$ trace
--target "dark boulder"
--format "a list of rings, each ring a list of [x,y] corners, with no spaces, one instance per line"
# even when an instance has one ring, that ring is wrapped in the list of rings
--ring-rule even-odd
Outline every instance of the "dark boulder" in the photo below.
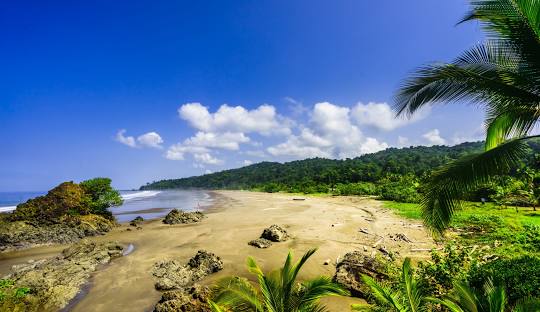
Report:
[[[267,248],[271,246],[272,245],[272,241],[269,240],[264,238],[261,238],[253,240],[247,243],[250,245],[259,248]]]
[[[194,212],[185,212],[181,210],[175,209],[174,209],[169,212],[165,218],[164,217],[163,223],[172,225],[173,224],[186,224],[199,222],[205,217],[203,213],[198,211]]]
[[[336,272],[333,278],[333,280],[347,288],[353,296],[364,298],[368,297],[371,293],[370,288],[363,283],[361,276],[363,275],[367,275],[378,280],[383,280],[388,278],[387,271],[387,264],[380,259],[364,254],[359,251],[355,251],[346,254],[336,267]]]
[[[159,290],[163,290],[182,289],[189,286],[205,277],[205,276],[223,269],[223,263],[220,258],[212,253],[200,249],[195,256],[189,260],[187,264],[183,265],[177,260],[162,261],[155,263],[152,273],[157,279],[154,287]]]
[[[276,242],[286,241],[289,237],[289,236],[285,229],[277,225],[272,225],[268,228],[264,229],[262,234],[260,238],[263,238],[271,241]]]

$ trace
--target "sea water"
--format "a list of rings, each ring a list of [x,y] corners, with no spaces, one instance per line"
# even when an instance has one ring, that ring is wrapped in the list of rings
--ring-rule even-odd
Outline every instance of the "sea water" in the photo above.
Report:
[[[198,190],[166,190],[162,191],[119,191],[124,201],[121,206],[113,207],[109,209],[119,222],[126,222],[132,220],[137,216],[141,216],[145,219],[151,219],[163,217],[171,210],[175,208],[187,211],[193,211],[199,209],[203,209],[212,204],[212,198],[208,191]],[[46,194],[46,192],[0,192],[0,212],[9,212],[14,210],[18,204],[22,203],[32,198]]]

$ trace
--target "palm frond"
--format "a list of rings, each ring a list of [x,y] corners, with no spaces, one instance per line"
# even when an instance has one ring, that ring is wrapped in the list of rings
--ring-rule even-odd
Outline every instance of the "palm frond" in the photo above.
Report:
[[[460,207],[461,203],[460,199],[464,194],[473,190],[482,184],[489,182],[492,177],[505,172],[517,164],[522,156],[526,154],[527,148],[523,142],[524,138],[509,141],[485,152],[466,156],[458,160],[452,162],[434,172],[426,184],[421,204],[424,221],[428,227],[436,233],[441,234],[450,225],[451,219],[454,214]]]
[[[405,300],[407,301],[410,312],[417,312],[422,310],[422,293],[415,279],[411,270],[411,258],[406,258],[403,263],[402,270],[402,282],[404,286],[405,290]]]
[[[402,311],[406,311],[405,307],[401,304],[401,298],[399,292],[394,291],[390,287],[378,282],[370,276],[364,275],[362,277],[363,282],[368,286],[369,286],[375,299],[380,302],[380,303],[391,307],[397,311],[401,312]]]
[[[306,306],[309,306],[320,299],[324,297],[333,296],[344,296],[349,295],[349,292],[340,285],[336,283],[334,283],[330,277],[322,276],[306,281],[301,284],[299,288],[297,293],[293,297],[293,307],[298,308]]]
[[[236,277],[235,277],[221,279],[214,287],[213,292],[213,301],[218,305],[222,307],[226,307],[235,311],[263,311],[263,307],[261,303],[260,296],[256,289],[245,279]]]
[[[510,42],[520,49],[520,54],[531,64],[538,65],[539,61],[537,57],[539,55],[540,29],[540,1],[536,0],[478,0],[476,1],[471,1],[472,9],[463,19],[461,22],[469,21],[473,20],[480,21],[483,27],[487,31],[488,36],[503,39]]]
[[[540,299],[534,298],[526,298],[517,302],[516,306],[514,307],[512,311],[515,312],[535,312],[540,311]]]

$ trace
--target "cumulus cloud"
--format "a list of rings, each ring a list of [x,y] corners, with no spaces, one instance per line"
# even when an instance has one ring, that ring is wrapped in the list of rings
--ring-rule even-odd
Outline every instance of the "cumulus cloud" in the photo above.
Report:
[[[430,145],[444,145],[446,142],[447,141],[443,138],[442,138],[438,129],[433,129],[422,135],[423,138],[426,139],[427,143]]]
[[[407,137],[399,136],[398,135],[397,143],[398,141],[398,146],[400,147],[404,147],[410,145],[409,139]]]
[[[431,109],[427,108],[422,109],[414,114],[411,118],[396,117],[391,107],[386,103],[379,103],[369,102],[367,105],[360,102],[355,106],[353,108],[351,114],[353,118],[359,126],[368,126],[382,130],[389,131],[413,123],[426,117]]]
[[[204,164],[217,165],[223,164],[223,161],[214,157],[209,153],[197,153],[193,155],[195,160],[200,163]]]
[[[199,154],[208,153],[210,150],[205,147],[195,146],[188,146],[181,144],[183,143],[179,143],[173,145],[169,147],[165,155],[166,158],[172,160],[184,160],[185,158],[185,154]]]
[[[211,155],[212,149],[235,150],[239,150],[241,143],[246,143],[250,141],[250,139],[242,133],[234,133],[230,132],[220,133],[207,132],[199,131],[193,136],[180,143],[170,146],[165,155],[166,158],[172,160],[181,160],[185,159],[185,154],[191,154],[196,162],[205,164],[216,165],[220,165],[225,162]]]
[[[300,116],[308,112],[309,108],[305,106],[302,102],[295,99],[291,97],[285,97],[284,100],[289,103],[288,108],[294,116]]]
[[[116,137],[116,141],[117,141],[130,147],[136,147],[136,142],[134,137],[132,136],[125,136],[125,134],[127,131],[126,129],[122,129],[118,131]]]
[[[137,140],[140,146],[156,148],[160,149],[162,148],[161,144],[163,143],[163,140],[159,134],[155,132],[148,132],[138,137]]]
[[[163,147],[161,145],[164,141],[158,133],[152,131],[141,135],[136,139],[132,136],[127,136],[125,135],[127,131],[124,128],[118,131],[115,139],[119,142],[133,148],[146,147],[156,148],[160,149]]]
[[[340,106],[327,102],[316,103],[311,114],[310,125],[301,129],[300,133],[289,135],[285,142],[267,148],[268,153],[275,156],[291,156],[297,158],[317,157],[334,158],[348,158],[358,156],[362,154],[375,152],[387,148],[388,144],[381,142],[374,138],[369,137],[365,137],[357,126],[351,123],[351,110],[347,107]]]
[[[222,133],[204,132],[200,131],[195,134],[197,135],[187,139],[183,144],[190,146],[199,146],[211,148],[217,148],[229,150],[238,150],[241,143],[246,143],[250,141],[250,138],[246,136],[242,133],[238,133],[228,132]]]
[[[244,166],[248,166],[254,163],[252,162],[254,161],[248,160],[244,160],[243,163]]]
[[[215,113],[210,113],[208,108],[199,103],[188,103],[181,106],[178,110],[180,118],[184,119],[193,127],[199,130],[207,132],[224,132],[222,131],[247,133],[254,132],[264,135],[281,134],[290,134],[290,127],[285,123],[279,121],[284,118],[277,114],[274,106],[264,104],[253,110],[248,110],[241,106],[230,106],[226,104],[222,105]]]

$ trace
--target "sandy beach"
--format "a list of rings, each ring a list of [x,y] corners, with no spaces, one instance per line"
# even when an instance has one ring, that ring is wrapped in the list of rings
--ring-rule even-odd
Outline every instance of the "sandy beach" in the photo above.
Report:
[[[360,250],[367,253],[380,252],[371,246],[382,237],[385,239],[379,244],[403,257],[409,256],[416,259],[429,257],[428,251],[417,251],[413,249],[428,249],[436,245],[420,224],[399,217],[382,207],[383,203],[373,199],[356,197],[302,197],[306,200],[292,200],[298,195],[229,191],[215,192],[215,203],[207,212],[208,217],[200,223],[185,225],[167,225],[158,220],[146,221],[139,230],[124,224],[105,236],[89,238],[95,240],[115,240],[127,245],[132,244],[136,247],[133,252],[114,261],[94,274],[84,293],[69,310],[74,311],[150,311],[162,294],[154,289],[154,280],[149,272],[156,261],[167,259],[176,259],[185,262],[199,250],[204,249],[222,257],[225,269],[202,280],[203,285],[225,276],[238,275],[250,278],[245,266],[246,256],[254,256],[265,270],[277,269],[282,263],[288,251],[293,250],[298,257],[310,248],[317,247],[318,251],[305,266],[299,279],[322,275],[334,275],[336,259],[351,251]],[[0,275],[6,273],[13,264],[53,256],[66,246],[47,246],[0,255]],[[258,238],[264,228],[274,224],[284,226],[293,238],[289,241],[275,244],[268,249],[260,249],[247,245],[248,241]],[[332,298],[325,301],[331,311],[349,311],[350,304],[362,301],[354,298]],[[413,242],[395,241],[389,237],[399,233],[404,234]],[[331,265],[323,265],[326,259],[331,259]],[[367,234],[359,230],[364,229]]]

